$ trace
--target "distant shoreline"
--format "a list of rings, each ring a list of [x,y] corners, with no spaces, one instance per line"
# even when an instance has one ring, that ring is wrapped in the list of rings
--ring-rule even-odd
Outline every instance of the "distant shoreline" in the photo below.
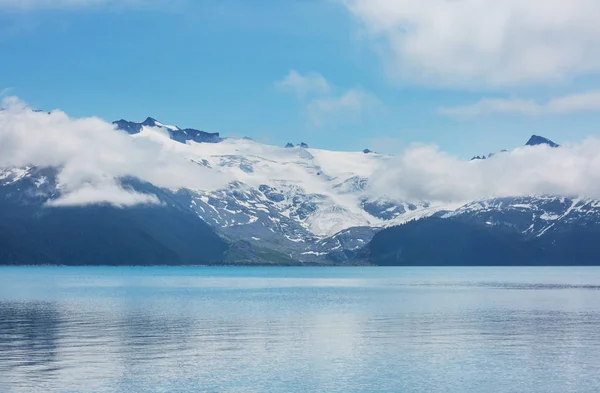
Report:
[[[556,264],[542,265],[445,265],[381,265],[365,264],[361,265],[357,264],[339,265],[313,264],[299,264],[295,265],[285,264],[225,264],[203,265],[109,265],[75,265],[53,264],[26,264],[22,265],[18,264],[4,265],[0,264],[0,268],[21,267],[66,267],[115,268],[120,268],[125,267],[129,268],[142,267],[146,268],[157,267],[171,267],[175,268],[190,267],[204,267],[208,268],[215,267],[287,267],[292,268],[296,267],[309,268],[346,268],[351,267],[360,268],[364,267],[375,268],[521,268],[525,267],[529,268],[536,267],[542,268],[555,267],[562,267],[566,268],[573,267],[600,267],[600,263],[595,265],[586,264],[576,265],[558,265]]]

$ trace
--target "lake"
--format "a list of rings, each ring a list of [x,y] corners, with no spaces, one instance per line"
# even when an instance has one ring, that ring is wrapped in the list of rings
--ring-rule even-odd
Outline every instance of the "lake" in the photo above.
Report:
[[[600,392],[600,268],[389,268],[167,267],[0,267],[0,392],[452,392]]]

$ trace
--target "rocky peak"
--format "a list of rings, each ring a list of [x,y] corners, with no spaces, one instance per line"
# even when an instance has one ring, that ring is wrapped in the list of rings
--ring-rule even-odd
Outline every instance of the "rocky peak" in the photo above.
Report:
[[[130,134],[136,134],[142,131],[142,124],[129,121],[122,119],[111,123],[119,130],[124,131]]]
[[[140,124],[143,126],[149,127],[153,127],[157,126],[157,120],[153,119],[152,117],[148,117],[145,121]]]
[[[532,135],[532,136],[526,144],[526,146],[531,146],[544,145],[544,144],[554,148],[559,147],[559,145],[552,141],[544,137],[543,137],[536,135]]]

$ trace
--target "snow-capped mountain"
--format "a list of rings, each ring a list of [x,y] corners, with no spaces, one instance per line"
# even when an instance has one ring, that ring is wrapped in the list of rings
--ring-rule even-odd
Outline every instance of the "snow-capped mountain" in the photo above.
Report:
[[[202,220],[228,244],[231,258],[259,264],[267,253],[272,260],[287,258],[288,263],[346,263],[364,257],[364,249],[371,247],[374,236],[382,231],[380,239],[398,231],[392,227],[407,223],[401,236],[413,236],[414,221],[427,221],[427,231],[437,231],[438,222],[459,223],[500,233],[514,233],[521,239],[550,237],[573,228],[600,225],[600,202],[588,199],[573,199],[550,196],[530,196],[507,198],[492,198],[470,202],[456,209],[423,201],[400,201],[376,194],[370,185],[373,178],[378,172],[389,168],[394,157],[369,151],[343,152],[311,148],[304,142],[278,147],[258,143],[248,138],[225,138],[216,133],[168,125],[151,118],[139,123],[123,120],[114,122],[115,132],[124,132],[134,141],[144,144],[148,141],[173,155],[202,167],[204,176],[226,180],[220,188],[198,186],[183,188],[162,188],[130,178],[120,179],[124,188],[148,195],[153,194],[168,211],[160,218],[166,222],[173,222],[173,217],[187,216]],[[59,183],[57,167],[0,168],[0,197],[11,206],[37,206],[38,212],[31,216],[44,215],[42,208],[60,198],[63,191]],[[546,144],[555,148],[559,145],[543,137],[533,136],[526,145]],[[197,232],[208,233],[205,229],[194,227]]]
[[[587,199],[575,199],[546,196],[532,196],[513,198],[493,198],[470,203],[456,210],[380,231],[366,247],[358,252],[360,258],[376,265],[493,265],[600,265],[600,201]]]
[[[437,214],[444,218],[456,219],[494,226],[508,228],[526,236],[542,236],[550,231],[557,230],[562,230],[568,227],[593,223],[600,224],[600,201],[588,198],[570,198],[547,195],[534,195],[530,196],[495,198],[490,198],[474,201],[445,214]],[[526,146],[546,145],[556,149],[561,146],[545,137],[534,135],[527,141]],[[473,159],[486,159],[486,157],[476,157]]]
[[[309,148],[304,142],[283,147],[265,145],[246,138],[222,138],[219,134],[164,124],[150,117],[140,123],[121,120],[113,122],[116,131],[126,132],[128,136],[141,143],[148,141],[166,151],[203,167],[208,176],[227,180],[226,186],[219,189],[197,187],[163,190],[159,198],[162,204],[175,202],[199,217],[230,242],[245,241],[256,247],[281,252],[300,262],[318,262],[326,259],[340,261],[348,260],[354,251],[368,243],[374,234],[383,227],[400,224],[408,220],[431,215],[439,210],[424,201],[397,201],[373,194],[368,186],[371,177],[394,157],[374,153],[369,150],[357,152],[341,152]],[[0,171],[0,186],[5,187],[5,198],[16,198],[26,204],[48,205],[62,196],[63,191],[54,168],[31,167],[5,168]],[[155,195],[155,191],[147,192],[142,182],[126,187],[137,192]]]
[[[442,218],[451,218],[480,223],[490,226],[505,227],[526,235],[539,237],[557,230],[563,230],[567,227],[595,224],[600,224],[600,201],[591,199],[570,198],[547,196],[531,196],[529,197],[495,198],[472,202],[452,212],[445,214]]]
[[[118,129],[128,132],[133,138],[150,139],[200,165],[230,180],[227,187],[216,191],[194,190],[172,190],[183,200],[205,221],[227,237],[236,240],[244,240],[287,253],[301,261],[323,260],[330,252],[340,256],[367,243],[379,228],[399,224],[407,220],[432,214],[436,211],[426,202],[398,202],[387,198],[373,197],[369,191],[369,180],[375,172],[384,166],[393,157],[370,152],[339,152],[308,148],[305,142],[295,145],[289,143],[284,147],[264,145],[247,138],[221,138],[216,134],[170,126],[149,118],[141,124],[121,120],[114,123]],[[353,241],[346,241],[348,230],[353,232]],[[184,132],[195,137],[182,137],[180,133]]]
[[[181,143],[185,143],[188,141],[193,141],[199,143],[217,143],[222,140],[219,135],[219,133],[211,133],[190,128],[182,129],[176,126],[165,125],[150,117],[148,117],[143,123],[137,123],[121,119],[112,123],[120,130],[125,131],[132,135],[141,133],[144,128],[150,128],[154,127],[166,130],[170,138]]]
[[[517,197],[487,198],[469,202],[460,207],[445,211],[440,210],[431,216],[378,232],[366,247],[358,251],[358,258],[379,265],[575,265],[600,265],[600,200],[576,197],[560,197],[552,195],[526,195]],[[558,144],[546,138],[534,135],[527,141],[526,146],[546,145],[552,148],[560,148]],[[474,157],[473,160],[490,159],[492,155]]]

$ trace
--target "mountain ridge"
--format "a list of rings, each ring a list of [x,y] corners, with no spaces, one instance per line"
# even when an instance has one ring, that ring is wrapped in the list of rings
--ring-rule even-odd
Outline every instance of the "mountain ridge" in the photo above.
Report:
[[[162,189],[131,179],[120,179],[121,184],[137,192],[157,196],[164,210],[164,223],[179,215],[206,224],[189,227],[209,238],[219,237],[213,243],[220,246],[218,256],[212,254],[209,263],[225,263],[274,264],[273,257],[285,264],[381,264],[377,251],[382,238],[389,238],[392,244],[402,244],[390,234],[399,233],[410,238],[412,228],[419,233],[429,230],[432,236],[446,228],[456,227],[456,233],[469,234],[472,228],[483,231],[490,249],[508,239],[516,245],[524,243],[550,247],[544,242],[531,240],[537,238],[552,239],[557,245],[577,231],[584,237],[600,224],[600,203],[591,199],[564,198],[549,195],[483,199],[469,202],[459,207],[432,204],[427,201],[399,201],[380,195],[374,195],[370,187],[372,177],[389,166],[393,157],[369,151],[341,152],[310,148],[306,143],[281,147],[260,144],[248,138],[223,138],[219,134],[167,125],[149,116],[141,123],[119,120],[113,122],[115,129],[128,134],[131,138],[154,141],[192,162],[229,181],[227,186],[214,190],[182,188],[176,189]],[[32,207],[32,216],[56,215],[59,210],[47,207],[48,202],[60,197],[62,191],[52,168],[11,168],[0,170],[0,187],[4,209],[18,209],[24,206]],[[143,219],[126,216],[131,208],[123,208],[124,216],[102,204],[112,218],[126,223],[132,230]],[[559,144],[534,134],[525,145],[532,146],[543,144],[558,148]],[[176,241],[151,234],[158,242],[177,254]],[[92,205],[67,209],[83,217],[99,207]],[[458,253],[457,249],[447,245],[447,249],[439,248],[439,252]],[[3,240],[17,236],[7,228]],[[477,247],[464,238],[458,240],[467,247]],[[182,252],[191,253],[188,244],[180,247]],[[149,207],[139,206],[147,211],[157,214]],[[27,225],[40,225],[31,219]],[[419,263],[402,260],[397,263]]]

